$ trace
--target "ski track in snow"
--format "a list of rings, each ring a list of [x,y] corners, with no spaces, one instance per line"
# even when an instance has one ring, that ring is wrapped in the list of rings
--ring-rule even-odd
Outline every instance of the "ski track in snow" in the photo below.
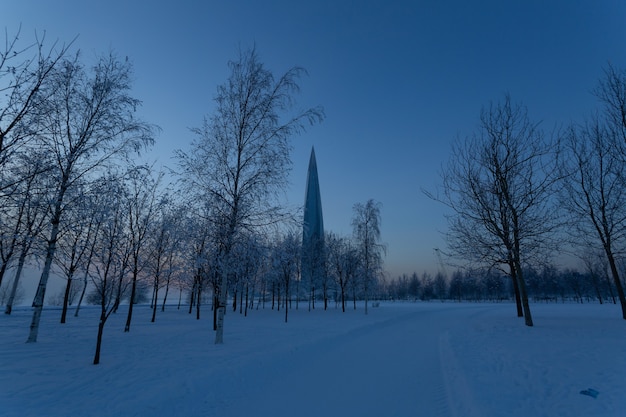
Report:
[[[516,317],[513,304],[432,303],[383,303],[365,316],[362,309],[342,313],[338,310],[307,312],[306,307],[290,311],[290,323],[283,323],[283,311],[253,310],[248,318],[229,311],[226,320],[225,345],[214,346],[208,309],[200,321],[170,306],[153,324],[147,307],[137,307],[130,333],[123,333],[126,309],[111,316],[105,327],[101,365],[91,366],[97,328],[97,309],[85,308],[79,318],[69,317],[67,325],[58,324],[60,310],[45,309],[38,344],[25,344],[31,313],[29,308],[17,309],[12,316],[0,316],[0,416],[210,416],[358,416],[362,417],[425,416],[453,417],[494,416],[626,416],[626,326],[616,305],[532,305],[536,327],[528,328]],[[600,392],[597,399],[579,394],[580,390],[594,388]]]
[[[262,380],[249,384],[249,390],[227,415],[238,416],[256,412],[262,415],[296,415],[304,417],[326,415],[391,416],[404,416],[408,410],[414,410],[411,415],[436,416],[450,416],[447,393],[445,389],[441,366],[439,333],[448,325],[452,324],[454,317],[433,320],[433,315],[419,311],[354,329],[326,340],[321,340],[305,347],[296,349],[275,359],[278,363],[263,364],[253,374],[263,375]],[[272,369],[287,369],[286,373],[273,374]],[[288,393],[289,397],[277,399],[281,393]]]

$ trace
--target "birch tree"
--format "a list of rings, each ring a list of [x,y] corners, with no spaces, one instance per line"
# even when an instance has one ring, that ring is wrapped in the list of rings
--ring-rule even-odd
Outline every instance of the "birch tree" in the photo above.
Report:
[[[366,203],[356,203],[353,207],[353,215],[352,224],[354,237],[359,256],[361,269],[361,277],[365,299],[365,314],[368,314],[368,305],[369,291],[375,280],[382,271],[383,259],[386,249],[381,240],[380,226],[381,222],[381,213],[380,215],[381,204],[370,198]]]
[[[12,163],[15,156],[20,153],[29,153],[29,147],[38,132],[38,126],[31,121],[45,112],[44,104],[50,95],[54,93],[55,85],[48,84],[57,66],[66,54],[70,45],[58,45],[55,41],[47,48],[45,36],[35,36],[33,42],[22,46],[20,42],[21,32],[21,26],[15,35],[11,37],[6,30],[4,48],[0,49],[0,189],[12,186],[23,177],[13,177],[9,180],[5,175],[7,166]],[[41,173],[47,166],[38,165]]]
[[[348,287],[354,279],[359,263],[359,258],[356,248],[351,240],[345,237],[338,236],[331,232],[326,234],[326,244],[328,260],[328,271],[334,278],[337,285],[339,286],[342,311],[345,312]]]
[[[219,263],[220,293],[217,308],[217,324],[215,344],[223,344],[224,320],[230,267],[234,261],[231,257],[233,247],[243,230],[278,220],[282,212],[281,208],[277,203],[277,192],[284,190],[290,166],[290,139],[304,130],[306,123],[312,124],[322,119],[322,111],[318,107],[294,113],[294,95],[299,89],[298,79],[305,74],[304,68],[294,67],[277,77],[262,64],[255,49],[240,52],[238,59],[229,63],[230,75],[226,82],[218,87],[215,98],[216,108],[214,114],[205,118],[202,126],[193,130],[196,136],[190,153],[178,152],[178,162],[187,188],[210,198],[218,228],[223,231],[223,249]]]
[[[180,275],[182,271],[182,258],[180,255],[180,251],[178,248],[181,242],[181,235],[171,234],[164,267],[165,292],[161,306],[161,311],[164,312],[166,304],[168,300],[169,293],[172,286]],[[176,230],[176,234],[180,230]]]
[[[239,312],[247,317],[248,305],[250,301],[250,290],[254,293],[257,280],[261,266],[264,257],[268,255],[260,234],[256,233],[247,233],[237,244],[234,249],[233,255],[238,260],[233,271],[237,276],[237,283],[239,287],[236,291],[239,296]]]
[[[301,256],[301,243],[297,234],[293,232],[289,232],[276,241],[272,249],[272,259],[273,267],[277,272],[279,282],[284,292],[285,312],[284,320],[286,324],[288,320],[289,303],[291,296],[291,283],[296,277]]]
[[[59,231],[67,206],[66,196],[78,181],[108,164],[114,163],[116,158],[139,151],[153,142],[153,127],[135,118],[135,113],[141,102],[130,95],[131,81],[131,67],[128,61],[121,62],[113,54],[100,58],[89,72],[81,63],[78,52],[73,59],[60,62],[51,76],[52,94],[47,98],[45,113],[35,121],[40,132],[39,145],[54,158],[55,166],[48,172],[56,181],[52,206],[45,261],[33,303],[34,310],[27,342],[36,342],[46,289],[56,248]]]
[[[109,317],[116,309],[120,294],[125,292],[126,283],[121,279],[127,272],[128,265],[125,259],[125,249],[120,244],[126,237],[124,232],[126,217],[124,202],[124,191],[120,179],[113,176],[108,175],[99,179],[96,189],[100,194],[97,198],[99,202],[98,210],[94,212],[94,221],[98,226],[98,231],[89,276],[94,288],[93,296],[100,308],[100,315],[93,364],[100,364],[100,358],[104,328]]]
[[[209,220],[211,211],[206,201],[196,199],[192,201],[186,201],[187,213],[183,226],[186,237],[183,256],[186,270],[191,279],[189,283],[190,294],[189,314],[193,312],[194,305],[196,309],[196,318],[200,319],[200,307],[203,292],[211,284],[214,298],[217,293],[216,283],[211,278],[215,268],[215,260],[217,250],[216,235],[214,228],[214,223]],[[216,325],[216,314],[214,314],[214,329]],[[213,305],[217,304],[214,299]]]
[[[107,177],[103,177],[89,184],[89,188],[86,197],[86,215],[91,219],[87,223],[88,226],[86,242],[88,246],[83,265],[83,283],[80,296],[73,316],[78,317],[79,313],[89,282],[89,274],[98,241],[100,230],[103,225],[103,217],[100,212],[101,210],[102,199],[106,200],[106,193],[101,190],[107,186],[102,187],[108,182]]]
[[[150,258],[149,263],[149,271],[152,278],[152,317],[151,321],[155,323],[158,304],[159,290],[165,286],[165,294],[162,306],[162,311],[164,311],[166,299],[168,294],[170,281],[175,271],[178,244],[180,243],[177,216],[170,208],[167,196],[163,195],[159,199],[157,218],[155,219],[148,245],[150,246],[149,253]]]
[[[131,292],[127,317],[124,331],[129,333],[137,291],[137,286],[139,275],[148,264],[149,254],[147,253],[149,233],[154,222],[158,208],[159,198],[158,194],[161,175],[156,178],[152,178],[151,170],[146,166],[131,168],[126,176],[127,187],[129,194],[124,204],[127,215],[127,228],[129,233],[130,243]]]

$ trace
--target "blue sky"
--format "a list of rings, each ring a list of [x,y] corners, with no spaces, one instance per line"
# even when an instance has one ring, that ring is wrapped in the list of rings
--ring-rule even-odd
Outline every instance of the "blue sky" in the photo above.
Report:
[[[151,157],[166,165],[172,165],[172,150],[187,148],[192,138],[188,128],[200,125],[204,115],[211,113],[216,86],[228,78],[227,60],[234,58],[238,47],[255,45],[266,66],[278,74],[297,64],[309,70],[297,102],[301,107],[324,106],[327,120],[294,139],[293,168],[286,197],[291,205],[302,205],[310,148],[315,145],[326,229],[349,235],[353,204],[372,198],[382,203],[382,236],[388,247],[386,266],[392,278],[403,272],[437,271],[437,260],[432,248],[445,246],[440,233],[446,229],[443,207],[424,196],[420,189],[435,190],[453,139],[471,134],[476,128],[481,107],[501,98],[507,92],[527,106],[531,117],[549,133],[558,125],[581,119],[597,106],[591,92],[608,61],[619,67],[626,67],[626,2],[619,0],[434,1],[278,1],[230,0],[180,1],[119,0],[95,1],[4,0],[0,23],[11,34],[22,24],[22,40],[29,40],[34,32],[46,31],[47,39],[68,42],[77,35],[76,45],[87,59],[112,50],[135,63],[135,96],[143,101],[141,116],[163,128]]]

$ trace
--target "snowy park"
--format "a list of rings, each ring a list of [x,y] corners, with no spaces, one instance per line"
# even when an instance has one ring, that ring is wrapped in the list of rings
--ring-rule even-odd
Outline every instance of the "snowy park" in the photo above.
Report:
[[[333,307],[308,311],[306,306],[291,310],[289,323],[284,322],[282,313],[268,308],[250,311],[247,317],[229,310],[223,345],[215,345],[209,305],[198,320],[184,309],[169,305],[152,324],[150,306],[138,306],[132,330],[124,334],[125,306],[106,323],[100,366],[92,365],[99,315],[98,308],[87,307],[65,324],[59,324],[60,309],[44,308],[38,343],[26,344],[31,308],[18,307],[11,316],[0,315],[0,359],[0,416],[49,416],[277,416],[623,416],[626,408],[626,323],[621,319],[619,306],[612,304],[533,304],[535,327],[528,327],[516,316],[514,303],[382,302],[365,316],[362,304],[345,312]]]
[[[283,417],[501,417],[626,417],[626,175],[626,2],[435,2],[149,1],[63,2],[10,0],[1,8],[5,25],[0,46],[0,307],[0,417]]]

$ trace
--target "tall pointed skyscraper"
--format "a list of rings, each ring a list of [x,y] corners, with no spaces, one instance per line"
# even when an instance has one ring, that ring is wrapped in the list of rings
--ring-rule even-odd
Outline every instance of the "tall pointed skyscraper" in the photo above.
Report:
[[[309,242],[313,239],[323,237],[324,233],[322,209],[319,182],[314,148],[312,148],[308,170],[305,197],[303,231],[303,242]]]
[[[311,296],[314,301],[315,284],[323,274],[324,256],[324,231],[322,209],[318,175],[314,148],[312,148],[308,170],[305,197],[303,225],[302,246],[302,263],[301,268],[303,282],[310,284]]]

